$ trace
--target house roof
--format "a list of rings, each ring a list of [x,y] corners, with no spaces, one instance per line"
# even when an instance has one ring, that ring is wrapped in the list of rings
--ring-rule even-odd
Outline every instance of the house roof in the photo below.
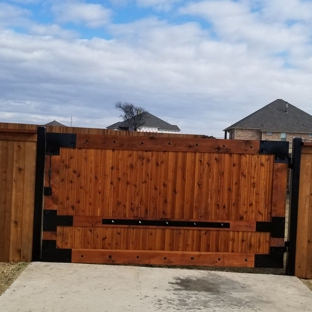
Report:
[[[45,126],[61,126],[66,127],[66,125],[62,124],[55,120],[52,121],[44,125]]]
[[[142,121],[144,122],[142,126],[142,127],[157,128],[160,130],[167,131],[165,130],[172,131],[180,131],[179,127],[176,125],[172,125],[157,117],[147,112],[143,112],[142,114],[143,116]],[[108,129],[112,129],[116,130],[121,129],[128,129],[129,127],[127,121],[121,121],[123,122],[118,122],[111,125],[106,128]]]
[[[312,116],[289,103],[281,99],[277,99],[260,109],[237,122],[233,124],[224,130],[225,131],[236,129],[256,129],[261,131],[274,132],[297,133],[312,133]]]

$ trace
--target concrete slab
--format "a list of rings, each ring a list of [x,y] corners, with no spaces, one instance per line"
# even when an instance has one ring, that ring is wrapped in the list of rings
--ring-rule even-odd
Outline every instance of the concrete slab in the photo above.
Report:
[[[278,311],[292,312],[312,311],[312,292],[295,277],[255,274],[219,272],[196,270],[157,268],[121,266],[51,263],[39,263],[31,263],[20,276],[0,298],[0,311],[11,312],[73,311],[78,312],[91,311],[95,312],[136,311],[150,312],[159,311],[259,311],[271,312]]]

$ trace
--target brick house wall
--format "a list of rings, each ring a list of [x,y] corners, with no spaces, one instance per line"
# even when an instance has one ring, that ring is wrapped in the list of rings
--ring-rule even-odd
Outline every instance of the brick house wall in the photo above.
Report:
[[[261,132],[260,130],[256,130],[252,129],[251,130],[245,129],[234,129],[229,132],[229,139],[251,140],[264,140],[277,141],[281,141],[281,132]],[[302,138],[303,141],[308,142],[312,142],[312,132],[311,134],[297,133],[286,133],[286,141],[288,141],[289,142],[290,152],[292,151],[292,140],[295,138]]]
[[[258,130],[253,130],[237,129],[233,129],[235,130],[231,130],[229,138],[231,139],[246,140],[261,140],[261,132]]]

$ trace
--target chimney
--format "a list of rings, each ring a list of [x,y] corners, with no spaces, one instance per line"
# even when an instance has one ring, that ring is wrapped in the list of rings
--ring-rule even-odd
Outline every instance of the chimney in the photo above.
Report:
[[[285,104],[286,108],[285,106],[285,112],[288,113],[288,102],[286,102]]]

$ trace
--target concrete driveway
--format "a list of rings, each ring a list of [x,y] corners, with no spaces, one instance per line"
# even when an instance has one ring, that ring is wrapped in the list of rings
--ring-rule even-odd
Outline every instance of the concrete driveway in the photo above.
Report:
[[[159,311],[237,311],[286,311],[293,312],[312,311],[312,292],[295,277],[255,274],[219,272],[197,270],[99,265],[48,263],[31,263],[7,291],[0,298],[0,311],[7,312],[28,312],[73,311],[77,312],[91,311],[95,312],[136,311],[150,312]]]

